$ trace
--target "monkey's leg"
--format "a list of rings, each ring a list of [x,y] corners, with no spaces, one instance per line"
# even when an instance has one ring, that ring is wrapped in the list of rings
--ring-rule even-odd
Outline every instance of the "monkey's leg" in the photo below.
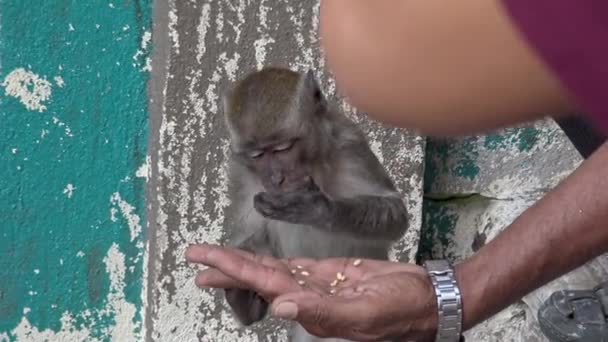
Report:
[[[248,326],[256,322],[260,321],[265,317],[268,310],[269,304],[254,291],[239,289],[224,289],[226,300],[239,322],[244,325]]]
[[[224,289],[225,298],[237,319],[240,323],[246,326],[250,325],[263,319],[267,314],[269,305],[265,300],[254,291],[242,289]],[[252,253],[268,253],[269,249],[267,242],[267,237],[265,232],[262,230],[235,245],[239,248]]]

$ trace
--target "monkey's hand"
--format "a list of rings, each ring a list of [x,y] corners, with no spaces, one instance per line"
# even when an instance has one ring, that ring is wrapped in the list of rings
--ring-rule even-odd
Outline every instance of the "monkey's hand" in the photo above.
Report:
[[[265,192],[258,193],[254,197],[254,208],[262,215],[267,218],[297,224],[315,225],[316,226],[325,225],[330,221],[333,204],[330,198],[322,192],[316,184],[311,181],[305,188],[294,191],[273,193]]]

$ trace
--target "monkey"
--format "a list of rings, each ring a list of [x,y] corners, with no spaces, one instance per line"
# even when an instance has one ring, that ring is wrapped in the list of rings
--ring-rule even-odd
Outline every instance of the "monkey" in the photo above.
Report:
[[[271,255],[278,258],[301,257],[325,258],[334,257],[356,257],[388,260],[388,249],[406,232],[408,224],[408,212],[398,191],[382,165],[370,148],[366,137],[353,121],[328,103],[312,70],[301,72],[278,66],[267,66],[247,75],[222,94],[224,120],[229,136],[230,155],[228,165],[229,198],[231,203],[226,216],[226,228],[230,234],[230,245],[253,253]],[[246,326],[262,320],[266,315],[269,304],[253,291],[237,289],[224,289],[225,297],[238,321]],[[294,333],[292,341],[312,341],[317,340],[300,327]]]

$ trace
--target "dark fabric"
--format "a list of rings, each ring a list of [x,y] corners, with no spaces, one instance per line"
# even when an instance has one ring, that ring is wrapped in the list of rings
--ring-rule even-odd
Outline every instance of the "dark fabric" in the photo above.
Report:
[[[579,116],[562,117],[554,119],[556,122],[568,137],[583,158],[587,159],[590,155],[606,141],[606,135],[594,125],[592,121],[581,115]]]
[[[608,12],[608,1],[604,0],[503,0],[504,5],[513,22],[531,46],[562,83],[574,96],[583,111],[594,119],[607,134],[608,132],[608,98],[606,94],[608,87]]]

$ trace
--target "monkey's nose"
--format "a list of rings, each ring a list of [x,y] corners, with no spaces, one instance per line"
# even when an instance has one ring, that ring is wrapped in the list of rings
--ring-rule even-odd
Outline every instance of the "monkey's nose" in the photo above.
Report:
[[[282,184],[284,182],[285,178],[283,174],[282,174],[276,173],[278,174],[273,174],[271,177],[271,182],[274,184],[272,185],[278,186]]]

